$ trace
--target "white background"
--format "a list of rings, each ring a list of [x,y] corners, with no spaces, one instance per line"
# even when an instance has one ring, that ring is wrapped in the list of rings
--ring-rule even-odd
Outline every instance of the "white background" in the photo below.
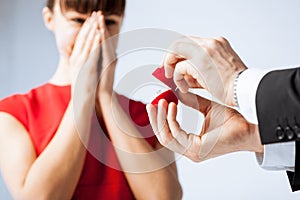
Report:
[[[300,3],[296,0],[285,0],[267,1],[257,0],[247,1],[229,0],[225,1],[207,0],[128,0],[125,20],[122,32],[147,27],[167,29],[189,35],[199,35],[205,37],[225,36],[231,43],[234,48],[248,67],[269,68],[283,68],[287,66],[300,64],[299,54],[300,50],[300,26],[299,22],[300,16]],[[46,1],[28,0],[0,0],[0,98],[18,92],[24,92],[47,81],[54,72],[57,61],[57,55],[53,36],[44,28],[41,15],[41,10]],[[180,179],[184,192],[184,199],[210,199],[215,200],[220,199],[245,200],[262,199],[285,200],[300,199],[300,193],[292,193],[286,176],[284,172],[271,172],[260,169],[256,162],[253,153],[241,152],[225,156],[201,163],[193,163],[182,157],[178,162],[178,167]],[[2,181],[0,181],[0,199],[11,199]],[[119,67],[117,79],[126,73],[126,69]],[[132,63],[138,62],[143,64],[143,57],[132,58]],[[159,60],[153,60],[154,63],[159,63]]]

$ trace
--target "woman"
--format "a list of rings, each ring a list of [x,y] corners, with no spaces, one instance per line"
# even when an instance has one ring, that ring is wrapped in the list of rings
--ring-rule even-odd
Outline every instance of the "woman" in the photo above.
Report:
[[[175,163],[167,165],[165,160],[172,160],[169,151],[166,158],[153,151],[162,148],[153,137],[145,139],[140,137],[139,129],[133,124],[115,96],[122,102],[126,98],[112,93],[115,62],[110,63],[113,59],[118,37],[110,37],[119,34],[125,7],[125,0],[85,0],[48,0],[47,5],[43,10],[43,16],[46,27],[54,33],[60,57],[56,72],[52,78],[45,84],[32,90],[26,94],[11,96],[2,100],[0,104],[0,167],[4,179],[14,199],[177,199],[181,198],[181,188],[178,182],[176,167]],[[108,136],[113,145],[102,144],[102,140],[96,142],[101,148],[101,153],[107,160],[102,160],[90,153],[85,146],[94,139],[95,123],[92,106],[95,102],[98,119],[103,126],[104,134]],[[99,75],[97,65],[100,53],[100,43],[103,43],[101,50],[102,70],[100,83],[97,87]],[[133,168],[138,170],[143,168],[146,162],[150,169],[157,169],[141,173],[133,173]],[[133,155],[137,154],[154,152],[149,156],[141,159],[136,156],[125,155],[124,152],[129,152]],[[112,163],[117,160],[120,168],[106,166],[106,162]],[[104,42],[108,38],[112,38],[109,43]],[[115,121],[115,117],[122,120]],[[96,95],[94,91],[97,86]],[[130,130],[130,135],[126,134]]]

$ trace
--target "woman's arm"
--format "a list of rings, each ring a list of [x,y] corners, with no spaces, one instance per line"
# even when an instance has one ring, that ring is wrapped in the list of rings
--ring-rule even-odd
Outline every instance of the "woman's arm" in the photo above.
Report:
[[[52,140],[38,158],[28,133],[21,123],[9,114],[4,113],[0,113],[0,167],[5,181],[14,199],[71,199],[79,179],[85,158],[86,150],[80,139],[76,129],[77,127],[74,123],[73,107],[71,102],[58,129]],[[81,118],[82,122],[90,114],[81,108],[82,112]],[[81,131],[88,131],[88,126],[81,124]]]
[[[109,135],[114,147],[121,166],[136,199],[171,199],[173,200],[182,198],[182,191],[178,179],[176,165],[174,161],[174,154],[165,148],[163,150],[157,151],[161,146],[157,145],[155,149],[151,147],[149,143],[144,139],[123,110],[118,101],[114,96],[113,88],[115,68],[117,60],[115,52],[118,36],[114,36],[110,37],[103,20],[100,22],[103,31],[102,38],[102,57],[103,57],[101,73],[98,89],[96,105],[106,126]]]
[[[134,194],[137,199],[181,199],[182,195],[182,191],[178,179],[176,165],[173,153],[166,149],[156,151],[162,147],[158,144],[157,144],[156,148],[152,148],[146,140],[141,135],[121,107],[116,98],[112,98],[110,94],[106,93],[99,93],[99,99],[101,108],[103,115],[103,119],[105,123],[110,137],[115,147],[119,161]]]

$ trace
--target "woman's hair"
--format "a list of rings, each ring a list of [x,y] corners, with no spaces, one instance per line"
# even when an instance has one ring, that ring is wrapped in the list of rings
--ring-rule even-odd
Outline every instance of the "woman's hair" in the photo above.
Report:
[[[57,1],[59,1],[62,12],[69,10],[73,10],[78,12],[81,13],[91,13],[91,12],[100,10],[105,14],[112,14],[123,15],[125,10],[125,8],[126,0],[47,0],[47,6],[52,12],[56,2]]]

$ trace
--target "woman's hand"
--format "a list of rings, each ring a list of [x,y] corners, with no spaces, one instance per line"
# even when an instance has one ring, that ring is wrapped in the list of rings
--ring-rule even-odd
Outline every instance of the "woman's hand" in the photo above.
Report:
[[[213,102],[191,93],[184,94],[179,92],[178,95],[180,100],[185,104],[201,112],[205,117],[202,129],[200,135],[190,134],[186,133],[180,126],[176,119],[177,111],[177,107],[173,102],[168,105],[165,100],[160,100],[158,107],[152,105],[148,105],[147,108],[152,127],[160,143],[171,150],[184,155],[193,161],[198,162],[232,152],[245,150],[249,151],[262,152],[263,150],[256,125],[249,123],[235,110]]]
[[[77,36],[71,55],[68,59],[71,70],[70,78],[71,78],[72,91],[73,93],[75,88],[81,90],[77,93],[83,96],[88,95],[93,95],[97,84],[98,78],[97,66],[100,55],[100,47],[101,37],[102,33],[101,28],[99,21],[100,18],[104,18],[101,12],[94,12],[85,22]]]
[[[114,80],[115,70],[117,62],[116,52],[118,37],[118,35],[111,36],[106,26],[104,16],[102,16],[99,20],[100,27],[102,32],[101,37],[102,42],[101,43],[101,54],[102,56],[100,60],[101,64],[101,71],[99,84],[98,89],[98,95],[102,96],[103,95],[107,95],[111,98],[112,96]]]

